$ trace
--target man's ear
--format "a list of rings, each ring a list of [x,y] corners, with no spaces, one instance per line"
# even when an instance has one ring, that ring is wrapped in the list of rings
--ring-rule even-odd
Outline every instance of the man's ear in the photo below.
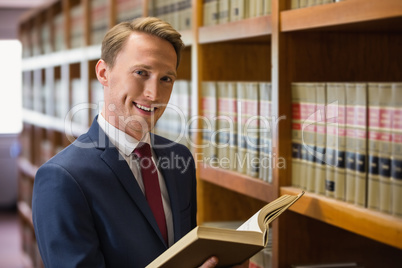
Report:
[[[99,82],[104,86],[108,86],[108,67],[104,60],[100,59],[97,63],[95,67],[96,75]]]

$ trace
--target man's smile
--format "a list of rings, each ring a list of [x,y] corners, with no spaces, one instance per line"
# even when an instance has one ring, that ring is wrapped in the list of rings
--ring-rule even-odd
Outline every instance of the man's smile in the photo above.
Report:
[[[136,107],[144,111],[148,112],[152,112],[157,108],[155,107],[147,107],[142,105],[135,102],[133,102]]]

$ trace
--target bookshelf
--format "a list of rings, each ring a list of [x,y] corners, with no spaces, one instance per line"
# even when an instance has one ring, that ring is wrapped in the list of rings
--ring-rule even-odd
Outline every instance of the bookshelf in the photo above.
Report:
[[[272,152],[286,160],[286,167],[272,170],[273,181],[269,183],[233,171],[210,167],[197,161],[199,223],[214,221],[245,220],[264,204],[283,194],[298,194],[301,189],[292,187],[291,86],[292,82],[373,82],[402,81],[400,46],[402,42],[402,2],[398,0],[350,0],[290,10],[291,1],[271,0],[270,14],[214,25],[203,26],[203,0],[192,0],[192,28],[181,31],[186,46],[179,69],[179,79],[191,81],[192,93],[191,98],[192,116],[201,115],[201,84],[206,81],[259,81],[272,82],[272,114],[287,118],[279,121],[272,135]],[[69,135],[65,136],[66,122],[50,107],[44,106],[43,110],[37,110],[34,105],[41,92],[59,84],[63,93],[62,103],[70,109],[73,101],[73,81],[78,79],[82,88],[88,88],[85,98],[91,100],[92,87],[91,82],[95,77],[94,66],[100,55],[100,45],[92,42],[90,33],[91,25],[90,0],[55,0],[26,14],[20,21],[20,36],[24,45],[23,74],[24,95],[34,98],[24,98],[24,130],[21,137],[25,149],[20,164],[21,184],[25,188],[20,194],[19,208],[22,222],[31,227],[29,198],[22,196],[30,191],[36,169],[45,161],[87,129],[92,119],[88,114],[87,123],[68,123]],[[402,219],[394,216],[360,207],[324,196],[307,192],[303,198],[273,224],[272,267],[286,267],[298,263],[340,262],[349,261],[361,262],[366,267],[398,267],[402,260]],[[70,10],[80,4],[83,10],[82,46],[72,48]],[[33,40],[43,46],[47,39],[31,38],[45,24],[49,24],[48,51],[34,52]],[[108,28],[119,19],[117,3],[125,1],[107,0]],[[140,9],[132,14],[150,15],[151,0],[133,0],[133,5]],[[55,99],[56,92],[45,94],[45,103]],[[62,31],[58,31],[60,16],[66,19]],[[194,133],[192,138],[198,143],[201,139],[201,133]],[[31,257],[33,262],[37,263],[37,257]],[[193,148],[195,154],[201,152]]]

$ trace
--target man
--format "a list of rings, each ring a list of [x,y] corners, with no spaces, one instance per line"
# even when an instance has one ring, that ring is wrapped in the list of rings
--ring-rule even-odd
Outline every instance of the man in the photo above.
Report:
[[[97,78],[104,88],[104,106],[87,133],[79,137],[75,142],[46,163],[38,170],[35,180],[32,206],[35,232],[42,258],[46,267],[144,267],[196,226],[196,190],[195,165],[191,154],[187,148],[149,132],[161,116],[170,97],[183,44],[178,33],[168,24],[156,18],[142,18],[117,25],[106,34],[102,44],[102,55],[96,66]],[[212,256],[200,267],[215,267],[218,260]],[[155,178],[152,188],[160,192],[149,193],[150,177]],[[142,156],[142,148],[151,148],[148,156]],[[145,173],[148,167],[155,167],[150,173]],[[144,164],[142,159],[152,159]]]

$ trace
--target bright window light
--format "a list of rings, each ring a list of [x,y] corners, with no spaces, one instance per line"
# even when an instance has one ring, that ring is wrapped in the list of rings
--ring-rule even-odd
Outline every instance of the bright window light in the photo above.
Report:
[[[0,58],[2,62],[0,65],[0,79],[1,83],[0,88],[0,134],[9,134],[22,132],[22,107],[21,84],[21,63],[22,47],[20,42],[16,40],[0,40]]]

